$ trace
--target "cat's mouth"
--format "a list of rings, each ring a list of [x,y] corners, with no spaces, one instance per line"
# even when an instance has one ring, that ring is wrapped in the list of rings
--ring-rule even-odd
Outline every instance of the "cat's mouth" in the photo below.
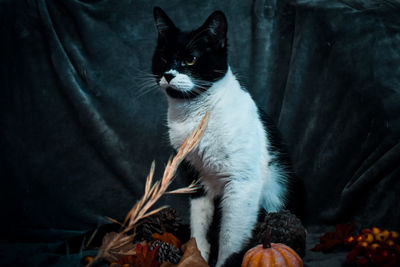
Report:
[[[185,91],[180,90],[175,87],[169,86],[165,88],[165,91],[169,97],[176,99],[191,99],[196,97],[200,95],[202,93],[193,90]]]
[[[204,91],[196,87],[195,84],[189,76],[172,70],[165,73],[167,74],[162,76],[159,82],[160,87],[164,89],[167,95],[172,98],[179,99],[190,99],[196,97]]]

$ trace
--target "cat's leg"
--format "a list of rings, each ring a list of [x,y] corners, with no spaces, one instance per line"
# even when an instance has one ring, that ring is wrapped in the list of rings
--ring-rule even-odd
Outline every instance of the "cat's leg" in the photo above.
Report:
[[[221,267],[230,255],[234,253],[240,252],[242,248],[249,239],[251,237],[252,231],[257,220],[259,208],[259,203],[262,187],[262,182],[255,179],[240,180],[236,182],[233,178],[226,186],[221,204],[222,212],[222,216],[219,240],[219,245],[218,258],[216,267]]]
[[[213,218],[214,210],[214,201],[212,197],[208,194],[200,197],[191,199],[191,213],[190,217],[191,231],[191,236],[195,237],[198,248],[203,258],[208,262],[210,251],[210,245],[207,239],[207,233]]]

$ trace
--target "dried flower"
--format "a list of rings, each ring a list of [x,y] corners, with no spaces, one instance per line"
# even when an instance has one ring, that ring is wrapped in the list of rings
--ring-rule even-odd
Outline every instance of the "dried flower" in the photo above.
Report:
[[[194,149],[200,140],[206,128],[208,120],[208,111],[204,116],[198,127],[194,130],[190,136],[186,138],[182,145],[180,147],[177,154],[166,165],[162,179],[153,184],[153,180],[155,165],[153,162],[146,180],[144,196],[130,209],[123,223],[119,223],[118,221],[111,218],[107,218],[112,222],[120,224],[123,226],[123,230],[118,233],[114,233],[106,235],[100,248],[98,254],[93,262],[102,258],[109,260],[115,260],[122,255],[135,255],[136,251],[136,247],[132,243],[136,235],[135,230],[139,221],[158,212],[167,207],[165,206],[152,210],[149,209],[165,194],[167,189],[173,180],[174,175],[179,165],[187,155],[189,153]],[[198,188],[197,182],[194,182],[187,187],[174,190],[167,193],[190,193],[195,192]],[[132,231],[134,233],[127,234]]]

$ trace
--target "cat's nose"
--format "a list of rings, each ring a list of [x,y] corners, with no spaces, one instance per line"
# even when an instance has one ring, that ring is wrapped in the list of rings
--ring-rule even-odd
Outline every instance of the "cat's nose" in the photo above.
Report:
[[[164,74],[164,78],[166,79],[168,83],[175,77],[173,74],[171,74],[167,73],[169,74]]]

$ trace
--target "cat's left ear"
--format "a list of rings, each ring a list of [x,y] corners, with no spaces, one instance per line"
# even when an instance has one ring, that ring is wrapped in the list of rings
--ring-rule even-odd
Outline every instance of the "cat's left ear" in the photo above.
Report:
[[[201,28],[203,29],[207,29],[209,35],[214,36],[215,36],[221,46],[223,47],[226,45],[227,35],[227,20],[223,12],[219,11],[215,11],[215,12],[211,14]]]

